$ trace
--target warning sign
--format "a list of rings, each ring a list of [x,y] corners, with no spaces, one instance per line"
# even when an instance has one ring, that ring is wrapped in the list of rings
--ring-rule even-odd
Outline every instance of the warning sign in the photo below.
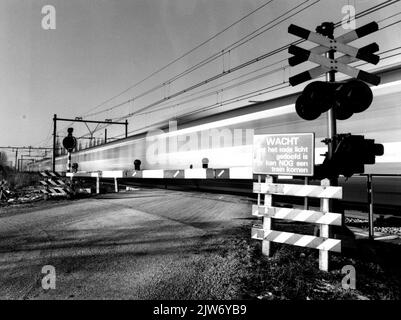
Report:
[[[295,134],[277,134],[255,135],[253,143],[253,173],[256,174],[283,175],[312,176],[314,167],[314,133],[299,133]]]

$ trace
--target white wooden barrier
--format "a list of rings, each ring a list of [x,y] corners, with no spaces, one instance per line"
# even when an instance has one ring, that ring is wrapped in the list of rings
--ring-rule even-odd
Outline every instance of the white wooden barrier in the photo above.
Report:
[[[329,238],[329,225],[342,225],[342,214],[329,212],[329,199],[333,198],[338,199],[342,199],[342,187],[329,186],[329,180],[323,179],[320,186],[304,185],[274,184],[271,176],[267,176],[265,183],[260,182],[262,177],[258,176],[258,182],[254,184],[253,192],[258,194],[258,203],[252,207],[252,215],[263,218],[263,225],[257,225],[252,228],[251,235],[252,239],[262,240],[262,254],[270,256],[272,252],[271,247],[271,242],[280,243],[304,247],[314,248],[319,250],[319,269],[325,271],[329,271],[329,251],[336,252],[341,252],[341,240]],[[272,195],[300,196],[301,197],[316,197],[321,199],[321,204],[320,211],[273,207],[272,202]],[[282,219],[294,221],[318,224],[320,229],[320,236],[303,235],[294,233],[278,231],[274,231],[274,219]],[[264,202],[262,206],[261,199],[261,195],[264,195]]]

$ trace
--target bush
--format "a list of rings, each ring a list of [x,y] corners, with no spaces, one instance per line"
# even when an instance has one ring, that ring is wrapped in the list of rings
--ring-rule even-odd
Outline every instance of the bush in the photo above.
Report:
[[[33,186],[38,184],[40,179],[38,173],[18,172],[8,173],[8,179],[9,187],[12,189],[19,189],[24,188],[29,186]]]

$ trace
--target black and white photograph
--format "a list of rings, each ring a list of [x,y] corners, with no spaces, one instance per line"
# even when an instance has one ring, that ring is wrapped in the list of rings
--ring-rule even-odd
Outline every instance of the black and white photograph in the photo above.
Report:
[[[0,299],[5,303],[11,300],[69,301],[86,300],[128,300],[142,308],[143,318],[169,319],[243,319],[260,314],[279,302],[291,309],[291,303],[355,301],[400,301],[401,292],[401,0],[0,0]]]

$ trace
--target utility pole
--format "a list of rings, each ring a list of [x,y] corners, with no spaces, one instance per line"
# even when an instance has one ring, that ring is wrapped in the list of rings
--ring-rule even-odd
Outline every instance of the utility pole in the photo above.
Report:
[[[126,118],[125,123],[125,138],[129,137],[128,136],[128,121]]]
[[[330,108],[327,112],[327,123],[328,145],[328,159],[331,159],[336,147],[335,137],[337,133],[337,127],[335,113],[335,108]],[[325,22],[316,28],[316,32],[322,34],[330,39],[334,39],[334,23],[330,22]],[[336,71],[332,70],[326,73],[326,82],[335,82],[335,72]],[[331,50],[326,53],[326,57],[329,59],[334,59],[335,57],[334,50]],[[338,186],[338,178],[333,178],[329,180],[331,186]]]
[[[16,148],[15,151],[15,171],[18,171],[18,162],[17,164],[18,160],[18,148]]]
[[[56,156],[56,143],[57,125],[57,116],[58,115],[54,114],[53,121],[53,144],[52,161],[52,171],[55,172]]]

